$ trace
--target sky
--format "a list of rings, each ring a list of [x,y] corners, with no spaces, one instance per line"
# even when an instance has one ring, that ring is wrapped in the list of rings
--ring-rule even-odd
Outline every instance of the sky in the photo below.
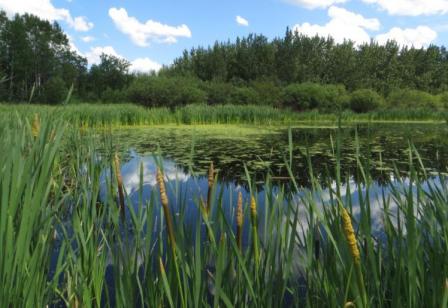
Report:
[[[224,0],[91,0],[0,0],[0,9],[5,11],[11,18],[16,13],[31,13],[49,21],[57,21],[69,37],[71,48],[88,59],[90,65],[98,63],[102,52],[125,58],[130,61],[132,71],[143,72],[160,69],[162,65],[168,65],[185,50],[193,47],[210,45],[217,41],[233,40],[238,36],[243,36],[253,33],[263,34],[270,39],[284,35],[286,28],[290,27],[310,36],[318,35],[334,37],[337,43],[349,38],[359,45],[372,39],[383,45],[388,39],[394,39],[402,46],[428,47],[430,44],[447,45],[448,35],[448,0]]]

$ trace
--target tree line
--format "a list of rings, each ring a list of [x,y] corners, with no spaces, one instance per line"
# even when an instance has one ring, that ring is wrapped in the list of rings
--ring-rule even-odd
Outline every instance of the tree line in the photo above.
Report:
[[[319,109],[324,111],[349,108],[358,112],[387,107],[417,107],[444,108],[448,101],[448,53],[446,48],[432,45],[427,48],[400,47],[394,40],[381,45],[374,41],[357,46],[351,41],[337,43],[330,37],[309,37],[287,28],[285,35],[271,40],[262,35],[252,34],[234,41],[216,42],[213,46],[188,49],[169,66],[164,67],[158,74],[133,74],[129,72],[130,63],[126,60],[109,55],[102,55],[100,63],[89,67],[86,59],[71,49],[68,38],[57,23],[51,23],[29,14],[17,15],[9,20],[4,12],[0,12],[0,100],[13,102],[48,103],[61,103],[70,91],[76,100],[94,102],[133,102],[149,106],[164,106],[171,107],[193,103],[224,104],[262,104],[293,108],[297,110]]]

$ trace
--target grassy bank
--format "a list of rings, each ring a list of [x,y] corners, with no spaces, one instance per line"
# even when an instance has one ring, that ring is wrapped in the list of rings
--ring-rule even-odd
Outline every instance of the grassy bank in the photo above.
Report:
[[[137,197],[137,207],[133,207],[121,184],[120,159],[114,156],[113,139],[103,136],[105,150],[102,155],[97,155],[98,140],[85,136],[82,130],[69,128],[62,117],[51,122],[42,121],[1,123],[0,172],[0,281],[0,307],[45,306],[57,303],[72,307],[126,306],[171,307],[248,306],[269,307],[292,306],[323,307],[351,307],[351,303],[359,307],[446,307],[448,296],[446,257],[448,253],[448,193],[444,177],[436,177],[433,183],[424,184],[425,175],[418,166],[420,158],[411,146],[408,170],[410,187],[406,185],[408,180],[396,173],[396,180],[387,189],[391,195],[371,196],[368,189],[373,183],[364,166],[371,162],[358,159],[358,172],[365,185],[341,182],[340,177],[333,183],[326,183],[331,190],[323,190],[311,172],[310,177],[314,184],[311,190],[301,189],[292,179],[289,184],[294,190],[291,196],[281,188],[275,190],[267,173],[265,184],[265,205],[260,209],[254,182],[247,176],[248,195],[240,202],[223,203],[222,193],[216,189],[216,179],[210,177],[209,194],[194,196],[195,209],[202,209],[195,225],[185,223],[188,204],[180,182],[165,182],[163,176],[158,176],[158,185],[152,189],[152,198],[145,204]],[[381,216],[383,232],[380,236],[375,232],[372,217]],[[336,139],[335,160],[340,160]],[[142,169],[140,173],[140,189],[144,181]],[[344,172],[337,163],[336,174]],[[247,234],[241,246],[240,234]],[[100,199],[101,184],[106,191]],[[175,198],[165,198],[166,191]],[[296,162],[287,160],[289,167]],[[123,211],[128,218],[121,219]]]
[[[48,117],[61,118],[70,123],[76,123],[81,125],[98,126],[113,125],[117,126],[181,124],[244,124],[267,125],[290,125],[303,122],[308,123],[338,123],[339,116],[344,123],[377,122],[444,122],[447,116],[445,112],[426,109],[392,110],[386,110],[360,114],[349,112],[344,112],[340,114],[333,113],[305,112],[297,112],[265,106],[219,105],[214,106],[202,105],[190,105],[172,110],[167,108],[147,108],[131,104],[116,104],[112,105],[90,104],[78,104],[63,106],[31,105],[26,104],[0,104],[0,117],[3,122],[18,116],[32,119],[36,113],[44,118]]]

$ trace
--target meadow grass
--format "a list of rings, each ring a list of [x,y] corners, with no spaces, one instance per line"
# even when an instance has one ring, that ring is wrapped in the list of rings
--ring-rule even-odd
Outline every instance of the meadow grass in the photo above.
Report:
[[[67,123],[62,115],[58,118],[40,118],[39,125],[22,117],[1,124],[0,175],[0,307],[43,307],[56,304],[72,307],[212,307],[252,306],[258,307],[304,306],[309,307],[340,307],[353,304],[358,307],[443,307],[447,302],[448,252],[448,192],[445,178],[439,175],[429,182],[422,182],[426,175],[418,152],[410,144],[409,153],[408,177],[404,178],[397,170],[394,181],[377,197],[379,204],[373,203],[369,188],[373,182],[366,168],[369,162],[357,157],[357,174],[364,180],[356,184],[342,181],[340,164],[336,163],[336,180],[325,185],[330,190],[324,190],[310,170],[312,189],[299,188],[290,170],[292,192],[274,186],[268,171],[264,185],[265,205],[258,209],[257,187],[246,169],[246,180],[249,193],[238,211],[237,204],[223,204],[222,192],[217,189],[217,177],[210,176],[211,193],[207,200],[207,211],[200,196],[194,196],[196,207],[203,211],[194,226],[184,222],[188,203],[178,184],[165,182],[163,165],[159,165],[158,187],[153,188],[149,202],[142,202],[143,168],[139,171],[140,186],[137,207],[133,207],[127,191],[122,191],[127,219],[122,219],[119,166],[112,140],[106,134],[102,139],[104,151],[98,153],[98,139]],[[381,215],[384,231],[381,237],[375,234],[372,224],[372,215]],[[230,208],[239,215],[250,218],[250,224],[238,223],[233,214],[230,219],[224,212]],[[239,244],[238,226],[249,230],[246,246]],[[336,161],[340,159],[339,141],[337,137],[333,151]],[[295,162],[291,156],[284,161],[289,171]],[[176,197],[174,201],[166,198],[166,191],[172,191]],[[100,199],[101,182],[106,191]],[[178,209],[177,215],[173,211],[174,203]]]

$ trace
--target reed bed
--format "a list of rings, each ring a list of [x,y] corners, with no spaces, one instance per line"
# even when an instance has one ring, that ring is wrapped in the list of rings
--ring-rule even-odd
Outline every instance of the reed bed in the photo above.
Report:
[[[0,120],[5,123],[17,117],[25,117],[32,121],[36,114],[42,118],[51,117],[58,119],[62,118],[65,122],[85,127],[153,125],[159,125],[172,124],[176,125],[187,124],[199,125],[204,124],[242,124],[265,125],[290,125],[303,122],[310,123],[336,123],[340,120],[345,123],[395,121],[410,122],[414,121],[429,122],[444,122],[448,117],[446,112],[427,109],[391,110],[380,110],[364,114],[358,114],[347,111],[340,113],[321,113],[317,111],[300,112],[266,106],[246,105],[189,105],[173,109],[163,108],[148,108],[131,104],[76,104],[55,106],[23,104],[0,104]]]
[[[214,184],[208,204],[213,204],[208,215],[199,215],[195,225],[185,223],[187,200],[178,183],[166,182],[161,165],[157,176],[158,186],[154,187],[149,201],[144,203],[141,194],[135,207],[128,193],[121,185],[113,141],[104,136],[101,155],[97,152],[98,141],[67,124],[62,115],[58,121],[47,121],[45,117],[40,118],[39,130],[34,138],[33,123],[26,118],[1,124],[0,173],[0,307],[45,306],[90,307],[283,307],[442,307],[447,304],[448,252],[448,187],[444,176],[437,176],[427,183],[421,180],[425,176],[418,153],[410,145],[409,178],[404,178],[397,172],[395,179],[379,196],[371,196],[369,189],[372,181],[365,167],[369,162],[358,159],[358,172],[364,184],[354,184],[340,180],[343,169],[337,164],[337,181],[328,184],[325,191],[311,173],[312,190],[298,187],[292,175],[289,186],[293,187],[293,192],[274,186],[268,172],[264,186],[264,207],[259,207],[259,194],[247,171],[248,199],[241,198],[234,204],[223,204],[222,191]],[[381,215],[383,231],[380,236],[373,231],[372,220],[373,215]],[[195,196],[197,209],[202,208],[202,196]],[[236,215],[226,215],[226,209],[236,207]],[[140,169],[140,194],[145,173]],[[337,141],[334,158],[339,161]],[[284,162],[290,167],[295,161],[291,159]],[[250,224],[243,224],[244,217],[250,218]],[[123,188],[124,203],[118,193]],[[124,215],[119,207],[123,202],[125,209]],[[167,191],[176,197],[168,200]]]

